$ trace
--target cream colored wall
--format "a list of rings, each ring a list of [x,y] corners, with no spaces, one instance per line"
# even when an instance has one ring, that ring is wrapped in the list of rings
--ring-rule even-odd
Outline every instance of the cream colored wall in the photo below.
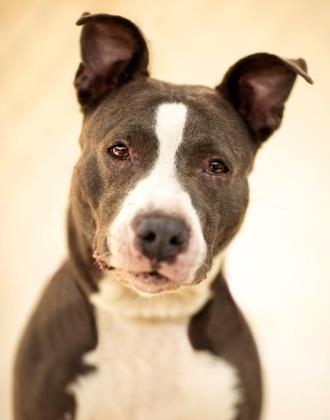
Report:
[[[329,79],[330,3],[322,0],[301,0],[269,2],[253,1],[178,0],[156,1],[22,1],[14,0],[1,4],[0,71],[1,118],[0,165],[0,264],[1,270],[0,309],[1,352],[0,363],[0,419],[10,420],[9,407],[10,369],[14,346],[22,326],[47,278],[59,264],[65,253],[64,218],[71,170],[78,153],[77,140],[81,119],[74,97],[72,78],[78,63],[78,29],[73,24],[83,11],[110,12],[131,18],[143,28],[151,48],[153,76],[170,81],[214,85],[233,62],[242,56],[255,51],[268,51],[291,57],[303,56],[307,61],[316,84],[312,87],[299,80],[288,103],[283,127],[260,152],[251,181],[251,204],[244,227],[232,246],[227,269],[232,291],[251,322],[259,344],[266,378],[266,404],[264,416],[265,420],[330,420],[330,312],[328,303],[330,294],[329,237],[330,196]]]

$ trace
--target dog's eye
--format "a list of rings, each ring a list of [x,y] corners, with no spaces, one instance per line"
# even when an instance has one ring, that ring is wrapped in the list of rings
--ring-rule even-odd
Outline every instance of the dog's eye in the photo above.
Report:
[[[116,159],[125,160],[129,158],[129,156],[130,156],[128,147],[125,144],[121,143],[117,143],[107,148],[107,152],[114,158]]]
[[[213,175],[218,175],[226,173],[230,170],[229,169],[226,164],[222,161],[218,159],[213,159],[209,164],[209,166],[207,172]]]

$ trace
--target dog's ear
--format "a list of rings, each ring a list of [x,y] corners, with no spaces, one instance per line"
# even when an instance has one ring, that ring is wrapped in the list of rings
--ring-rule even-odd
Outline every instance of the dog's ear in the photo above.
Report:
[[[74,84],[77,91],[78,99],[83,108],[91,107],[98,103],[104,96],[128,81],[137,75],[148,75],[147,67],[148,65],[148,49],[142,34],[135,24],[123,17],[104,14],[98,14],[92,15],[88,13],[84,13],[81,18],[77,21],[77,25],[83,25],[80,42],[81,48],[81,57],[82,61],[76,74]]]
[[[309,83],[313,83],[307,72],[307,66],[303,59],[290,60],[283,59],[277,56],[266,53],[258,53],[243,58],[231,67],[226,74],[222,82],[216,89],[230,101],[234,107],[241,115],[247,124],[253,137],[258,143],[265,140],[280,126],[285,102],[289,95],[295,81],[297,74],[301,76]]]

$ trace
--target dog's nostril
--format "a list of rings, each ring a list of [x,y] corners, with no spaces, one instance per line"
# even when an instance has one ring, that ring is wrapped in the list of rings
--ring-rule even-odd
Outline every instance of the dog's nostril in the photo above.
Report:
[[[150,232],[148,233],[140,236],[142,239],[148,242],[154,242],[156,239],[156,234],[154,232]]]
[[[181,245],[181,242],[178,236],[175,236],[171,238],[169,243],[172,245]]]

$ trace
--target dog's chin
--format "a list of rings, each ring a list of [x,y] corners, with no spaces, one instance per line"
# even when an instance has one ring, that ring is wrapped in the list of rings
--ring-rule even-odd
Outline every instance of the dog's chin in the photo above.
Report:
[[[112,273],[116,280],[126,287],[130,288],[140,294],[145,295],[154,295],[173,291],[179,288],[181,284],[179,284],[165,276],[161,274],[156,271],[146,272],[131,272],[116,268],[112,269]]]

